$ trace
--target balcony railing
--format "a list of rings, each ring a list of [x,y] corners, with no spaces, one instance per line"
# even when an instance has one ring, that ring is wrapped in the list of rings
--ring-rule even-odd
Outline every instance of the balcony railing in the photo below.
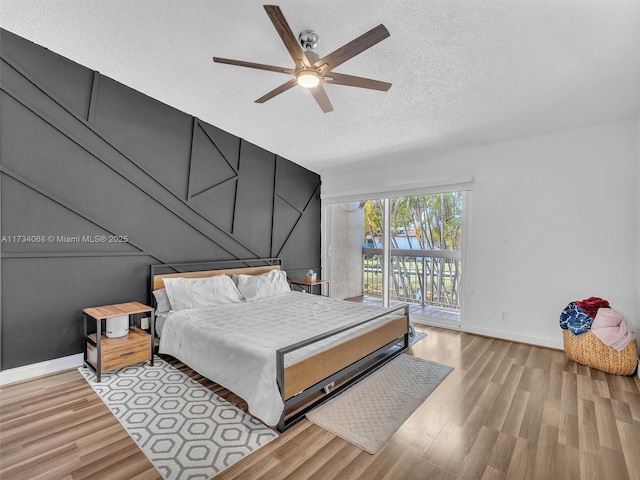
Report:
[[[390,299],[410,303],[415,303],[424,306],[430,305],[458,309],[460,306],[461,252],[444,250],[390,249],[392,274],[390,278]],[[382,248],[365,248],[363,250],[363,295],[375,297],[382,297]]]

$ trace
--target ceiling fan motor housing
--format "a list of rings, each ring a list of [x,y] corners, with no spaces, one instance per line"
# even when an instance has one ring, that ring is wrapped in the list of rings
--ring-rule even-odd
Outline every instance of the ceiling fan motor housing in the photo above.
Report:
[[[311,30],[303,30],[299,35],[299,41],[301,45],[306,51],[310,51],[314,49],[317,45],[319,40],[319,36]]]

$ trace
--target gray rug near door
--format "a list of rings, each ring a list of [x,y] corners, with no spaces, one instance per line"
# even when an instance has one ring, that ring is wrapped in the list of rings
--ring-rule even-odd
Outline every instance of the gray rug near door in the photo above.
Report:
[[[454,368],[406,354],[402,354],[388,364],[336,397],[307,414],[308,419],[372,454],[380,448],[424,401]]]
[[[421,340],[426,337],[427,334],[420,332],[418,332],[416,331],[413,337],[410,341],[409,347],[410,345],[410,347]]]
[[[120,422],[163,477],[168,480],[199,479],[208,479],[277,437],[276,433],[239,409],[161,359],[156,356],[153,367],[147,364],[140,364],[103,374],[101,383],[95,383],[95,372],[85,367],[78,368],[80,372]]]

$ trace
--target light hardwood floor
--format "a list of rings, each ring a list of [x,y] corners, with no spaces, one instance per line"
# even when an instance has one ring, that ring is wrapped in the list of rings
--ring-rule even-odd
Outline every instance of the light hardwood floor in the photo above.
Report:
[[[453,366],[454,370],[375,456],[368,454],[305,420],[219,475],[215,480],[340,479],[388,480],[461,479],[572,479],[640,480],[640,382],[637,377],[614,376],[570,362],[562,352],[441,329],[417,326],[429,335],[412,348],[411,354]],[[160,476],[78,372],[74,370],[0,388],[0,477],[4,479],[154,479]],[[233,402],[240,400],[174,360],[173,364]]]

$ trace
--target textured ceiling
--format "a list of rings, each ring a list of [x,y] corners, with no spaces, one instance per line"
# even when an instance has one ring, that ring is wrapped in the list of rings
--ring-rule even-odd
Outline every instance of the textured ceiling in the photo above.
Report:
[[[424,155],[637,116],[640,110],[640,0],[416,0],[396,2],[385,0],[285,0],[278,2],[294,33],[311,28],[321,37],[316,51],[321,57],[383,22],[392,36],[340,66],[335,71],[393,83],[388,93],[334,85],[325,86],[335,110],[324,115],[309,93],[298,86],[261,105],[253,101],[287,80],[283,74],[212,63],[212,55],[286,67],[293,63],[260,2],[253,0],[55,0],[1,0],[0,26],[203,120],[320,173],[325,169],[372,155],[423,146]]]

